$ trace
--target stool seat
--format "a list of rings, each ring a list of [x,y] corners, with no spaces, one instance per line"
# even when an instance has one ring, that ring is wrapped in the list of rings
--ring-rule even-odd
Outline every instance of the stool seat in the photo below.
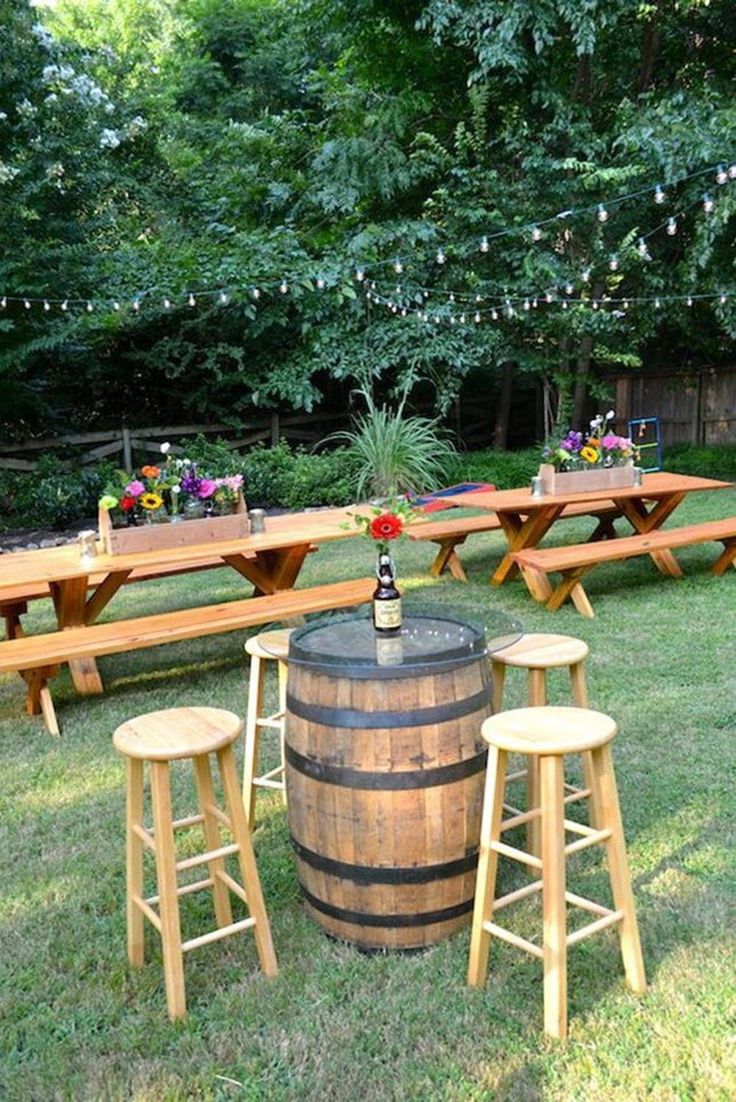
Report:
[[[244,646],[247,654],[263,659],[273,659],[284,660],[288,659],[289,639],[294,629],[275,629],[270,631],[262,632],[255,636],[248,639]]]
[[[585,660],[589,653],[589,647],[584,641],[566,635],[547,633],[529,633],[523,635],[519,640],[505,648],[494,652],[492,656],[494,662],[501,662],[511,667],[544,669],[562,667]]]
[[[616,722],[604,713],[573,707],[561,707],[548,706],[517,709],[502,712],[485,720],[482,726],[482,736],[489,744],[507,752],[551,756],[581,753],[603,746],[614,738],[618,729]]]
[[[221,709],[204,707],[166,709],[145,714],[127,721],[117,728],[113,736],[113,743],[116,750],[125,756],[146,761],[164,761],[194,757],[217,751],[231,744],[240,734],[243,728],[243,721],[234,713]]]

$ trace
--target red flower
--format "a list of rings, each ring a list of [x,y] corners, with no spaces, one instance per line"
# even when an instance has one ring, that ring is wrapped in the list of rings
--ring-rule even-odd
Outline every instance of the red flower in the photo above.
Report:
[[[123,496],[120,502],[120,507],[122,510],[127,512],[132,510],[136,504],[136,499],[131,496],[127,495]]]
[[[390,512],[387,512],[375,517],[371,522],[369,529],[370,534],[373,539],[381,542],[394,539],[401,535],[403,528],[403,523],[400,517]]]

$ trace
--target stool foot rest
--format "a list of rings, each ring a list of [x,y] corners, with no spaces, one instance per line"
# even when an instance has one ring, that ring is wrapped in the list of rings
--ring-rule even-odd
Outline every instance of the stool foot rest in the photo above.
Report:
[[[542,869],[542,863],[541,859],[523,850],[510,846],[505,843],[498,841],[491,842],[490,848],[497,853],[502,854],[521,863],[528,865],[534,868]]]
[[[207,933],[181,943],[181,952],[187,952],[204,945],[220,940],[225,937],[238,933],[247,929],[253,928],[256,924],[256,919],[249,917],[224,927],[220,927]]]
[[[176,872],[183,871],[208,862],[212,860],[235,854],[240,852],[240,845],[237,843],[231,843],[193,856],[176,862],[175,867]]]

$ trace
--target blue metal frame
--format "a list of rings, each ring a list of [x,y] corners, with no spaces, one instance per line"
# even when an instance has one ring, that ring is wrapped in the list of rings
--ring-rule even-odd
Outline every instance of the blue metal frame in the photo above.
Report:
[[[648,472],[662,470],[663,459],[659,417],[645,417],[641,418],[629,419],[628,426],[629,434],[633,443],[639,450],[640,454],[639,465],[643,471]],[[653,429],[653,440],[650,429],[650,425]],[[647,462],[653,459],[654,465]]]

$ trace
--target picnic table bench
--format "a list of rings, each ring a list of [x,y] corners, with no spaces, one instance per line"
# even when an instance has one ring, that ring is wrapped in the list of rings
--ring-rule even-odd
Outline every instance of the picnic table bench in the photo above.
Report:
[[[530,593],[550,610],[557,610],[569,597],[581,614],[588,617],[594,617],[593,608],[581,582],[582,577],[600,563],[620,560],[713,541],[723,543],[724,549],[710,570],[716,575],[721,575],[736,561],[736,516],[723,519],[668,529],[657,529],[652,532],[624,537],[598,544],[582,544],[541,549],[531,548],[512,553],[513,559],[520,568]],[[682,576],[682,569],[672,557],[667,573],[672,576]],[[561,580],[554,589],[548,577],[554,572],[562,575]]]
[[[34,715],[40,708],[49,733],[58,734],[59,729],[48,683],[63,663],[236,630],[279,620],[298,617],[308,612],[318,612],[357,605],[369,600],[375,587],[375,578],[367,577],[294,590],[283,590],[271,594],[99,624],[83,624],[62,630],[30,635],[18,634],[0,641],[0,672],[16,671],[24,674],[27,684],[27,712]]]
[[[418,524],[407,531],[413,541],[429,541],[438,544],[439,548],[430,569],[431,576],[439,577],[448,569],[454,578],[463,581],[469,581],[456,549],[473,533],[501,530],[503,525],[495,512],[488,512],[482,516],[446,519]],[[622,514],[611,501],[592,504],[584,503],[567,505],[562,512],[561,519],[585,516],[598,517],[598,523],[590,538],[594,541],[615,536],[613,521]]]

